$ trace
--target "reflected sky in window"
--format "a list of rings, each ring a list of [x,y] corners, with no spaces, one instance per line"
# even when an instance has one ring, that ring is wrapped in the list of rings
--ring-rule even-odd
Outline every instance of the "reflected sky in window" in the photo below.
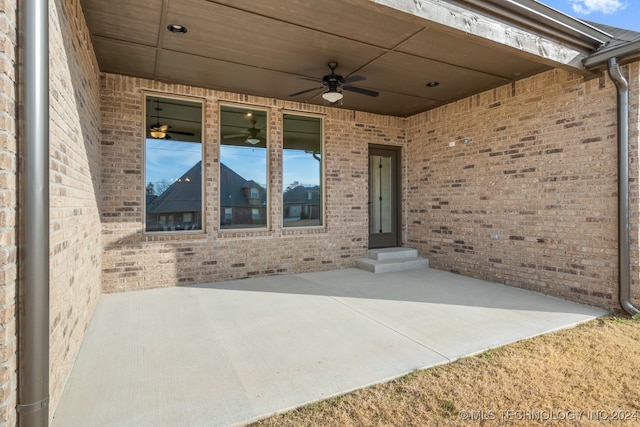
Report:
[[[224,164],[246,180],[252,180],[266,188],[266,178],[264,174],[267,169],[266,162],[265,148],[247,146],[221,145],[220,149],[221,157]]]
[[[198,162],[201,158],[201,143],[154,139],[148,138],[146,142],[146,183],[153,183],[156,187],[161,184],[170,184],[174,182]],[[265,148],[229,146],[222,145],[221,152],[227,166],[247,180],[253,180],[266,187],[265,177],[259,173],[265,170],[266,164],[264,153]],[[287,167],[284,172],[283,183],[283,190],[292,183],[297,181],[300,185],[309,186],[319,185],[320,181],[318,174],[318,161],[312,155],[301,150],[284,150],[283,156]]]
[[[146,143],[146,183],[153,183],[156,188],[164,184],[171,184],[174,182],[201,160],[202,153],[201,148],[201,143],[197,142],[188,142],[173,140],[147,138]]]
[[[294,182],[298,182],[300,186],[316,186],[320,184],[319,167],[319,160],[315,159],[312,154],[301,150],[286,149],[283,154],[284,161],[283,182],[283,191]]]

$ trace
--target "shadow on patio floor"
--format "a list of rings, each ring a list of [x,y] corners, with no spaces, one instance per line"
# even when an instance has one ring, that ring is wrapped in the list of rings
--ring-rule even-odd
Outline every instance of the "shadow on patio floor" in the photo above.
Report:
[[[102,296],[54,419],[52,426],[210,426],[239,425],[307,403],[401,376],[414,370],[444,363],[502,345],[583,322],[604,314],[602,310],[523,290],[431,269],[377,275],[352,269],[283,276],[265,277],[188,287],[158,289]]]

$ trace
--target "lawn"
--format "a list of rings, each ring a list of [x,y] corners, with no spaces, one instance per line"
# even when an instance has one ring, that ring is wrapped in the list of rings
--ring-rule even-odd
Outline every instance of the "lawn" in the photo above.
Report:
[[[598,319],[570,328],[519,342],[445,365],[413,373],[393,381],[358,390],[349,394],[319,402],[260,421],[252,426],[462,426],[467,425],[500,426],[564,425],[581,426],[609,425],[640,426],[640,320],[610,316]]]

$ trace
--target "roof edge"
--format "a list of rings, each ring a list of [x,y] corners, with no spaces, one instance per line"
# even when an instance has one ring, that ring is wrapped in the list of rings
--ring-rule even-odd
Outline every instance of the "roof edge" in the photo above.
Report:
[[[451,30],[463,32],[485,40],[513,48],[522,55],[528,56],[532,55],[549,66],[564,68],[589,76],[592,72],[584,67],[583,61],[597,51],[611,42],[615,38],[602,29],[572,17],[534,0],[344,0],[365,7],[382,6],[402,14],[424,20]]]
[[[603,50],[602,52],[597,52],[582,61],[586,69],[592,69],[601,68],[606,65],[610,58],[618,58],[619,60],[623,60],[633,56],[640,56],[640,40],[635,42],[629,43],[615,48]]]
[[[610,41],[613,36],[587,23],[534,0],[458,0],[457,3],[465,4],[473,8],[485,10],[503,19],[527,28],[550,36],[570,45],[589,50],[596,50]]]

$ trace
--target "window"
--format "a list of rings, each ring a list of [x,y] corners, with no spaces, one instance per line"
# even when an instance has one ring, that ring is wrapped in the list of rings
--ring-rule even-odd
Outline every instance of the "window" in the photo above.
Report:
[[[319,226],[323,224],[322,144],[322,119],[315,117],[302,116],[284,113],[283,123],[283,227],[308,226]]]
[[[220,156],[220,174],[219,187],[220,211],[226,213],[221,223],[221,229],[254,228],[266,228],[267,221],[267,112],[253,109],[222,105],[220,115],[220,129],[221,133]],[[233,211],[233,215],[226,214]]]
[[[145,145],[145,205],[146,219],[145,232],[169,231],[201,230],[203,217],[202,182],[202,103],[198,101],[152,96],[146,96]]]
[[[231,208],[225,208],[224,211],[224,220],[227,221],[231,221],[233,217],[233,209]]]

